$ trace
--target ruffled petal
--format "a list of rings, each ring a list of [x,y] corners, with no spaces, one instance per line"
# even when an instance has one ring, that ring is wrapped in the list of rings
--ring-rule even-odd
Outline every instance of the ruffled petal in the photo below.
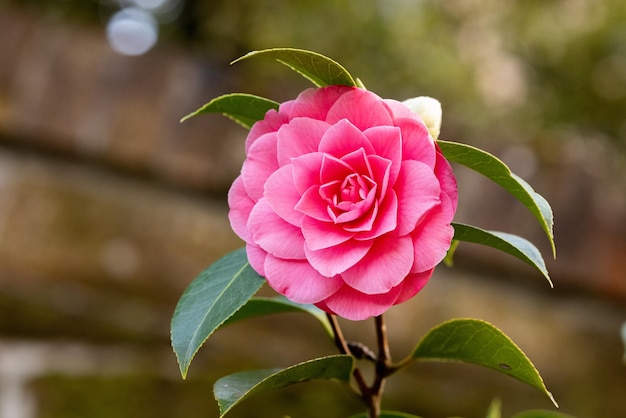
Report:
[[[328,212],[328,202],[320,196],[319,187],[317,186],[311,186],[301,197],[295,207],[296,210],[307,216],[320,221],[327,222],[332,222]]]
[[[450,200],[445,193],[441,193],[441,204],[429,212],[428,214],[411,234],[414,249],[415,259],[414,264],[411,271],[415,273],[425,271],[433,268],[443,260],[450,246],[454,234],[454,230],[450,223],[454,215],[454,211]]]
[[[458,200],[458,192],[456,179],[450,164],[441,153],[437,146],[437,156],[435,170],[435,174],[439,180],[442,190],[450,199],[453,208],[453,212],[456,212]]]
[[[347,119],[343,119],[334,123],[324,134],[319,145],[319,151],[341,158],[346,155],[362,147],[368,155],[375,151],[371,144],[360,129],[355,126]]]
[[[399,101],[392,99],[383,99],[383,103],[384,102],[393,118],[396,119],[403,118],[416,119],[422,122],[421,117],[415,112],[403,103]]]
[[[306,257],[314,268],[321,274],[327,277],[332,277],[343,272],[354,265],[361,260],[372,246],[372,241],[360,241],[350,240],[329,248],[317,250],[313,250],[305,246],[305,253]]]
[[[422,122],[415,119],[404,119],[394,121],[401,129],[403,138],[402,147],[403,160],[414,160],[419,161],[434,169],[435,165],[436,155],[435,144],[426,127]]]
[[[246,251],[247,257],[251,267],[261,276],[265,276],[264,266],[266,257],[268,256],[267,252],[262,249],[256,245],[252,243],[248,243],[246,246]]]
[[[411,161],[404,161],[396,184],[394,188],[398,197],[398,224],[395,234],[400,236],[405,235],[414,230],[418,222],[426,213],[440,202],[439,196],[441,191],[439,182],[434,173],[429,167],[420,162],[409,160]]]
[[[330,296],[343,286],[343,282],[338,276],[334,277],[325,277],[321,275],[305,261],[286,260],[268,255],[265,261],[265,276],[270,286],[279,293],[285,296],[290,300],[297,303],[312,304],[320,301]]]
[[[410,273],[399,287],[401,288],[401,292],[394,304],[399,304],[404,302],[410,299],[416,295],[428,282],[432,275],[434,269],[432,269],[419,273]]]
[[[394,184],[401,166],[402,158],[402,137],[400,128],[392,126],[377,126],[364,131],[364,135],[368,138],[374,148],[374,155],[389,161],[389,182],[392,186]]]
[[[248,227],[251,231],[254,243],[262,248],[269,253],[277,257],[289,259],[304,259],[304,238],[300,229],[288,223],[278,216],[264,197],[254,207],[251,212],[248,222]]]
[[[310,118],[306,118],[302,117],[291,120],[288,124],[283,125],[278,132],[278,161],[280,165],[285,165],[290,163],[292,158],[294,158],[317,151],[322,137],[330,127],[326,122]]]
[[[242,168],[242,178],[247,193],[253,201],[258,201],[263,195],[264,189],[264,185],[269,176],[279,168],[277,157],[277,137],[276,133],[268,133],[259,138],[251,145],[247,156]]]
[[[377,207],[377,213],[375,214],[375,218],[369,231],[360,232],[355,236],[355,240],[371,240],[389,232],[393,231],[397,228],[398,214],[398,200],[395,192],[390,190],[385,198]]]
[[[310,217],[304,217],[302,225],[302,232],[306,243],[306,247],[312,250],[320,250],[335,246],[345,242],[352,238],[356,233],[346,231],[340,226],[330,222],[323,222]]]
[[[247,226],[248,220],[253,207],[254,207],[254,203],[246,193],[241,176],[236,178],[228,192],[228,204],[230,209],[228,215],[231,226],[235,233],[242,239],[247,242],[252,242],[252,235]]]
[[[393,125],[393,121],[387,107],[377,95],[367,90],[355,88],[342,95],[333,105],[328,112],[326,121],[332,124],[336,123],[343,119],[347,119],[360,130],[363,131],[374,126],[385,125]]]
[[[316,304],[319,308],[347,319],[357,321],[380,315],[385,312],[394,305],[401,291],[401,286],[397,286],[387,293],[378,295],[368,295],[354,289],[346,284],[335,293],[320,303]]]
[[[280,168],[271,175],[266,181],[264,191],[264,195],[268,202],[276,213],[279,216],[291,224],[298,227],[301,226],[303,215],[300,211],[296,210],[296,206],[300,200],[301,196],[296,189],[294,184],[293,165],[288,165]]]
[[[292,107],[290,116],[291,118],[304,117],[312,118],[320,120],[326,120],[328,112],[340,96],[355,88],[347,86],[329,86],[324,88],[311,88],[301,92],[295,100]]]
[[[376,240],[367,254],[355,265],[341,274],[345,282],[354,289],[366,294],[380,294],[388,292],[403,281],[409,272],[413,264],[414,257],[413,242],[410,237],[387,238],[383,237]]]
[[[323,153],[311,153],[292,159],[293,171],[293,182],[298,193],[302,194],[313,186],[319,187],[321,181],[320,178],[320,173],[324,155]]]

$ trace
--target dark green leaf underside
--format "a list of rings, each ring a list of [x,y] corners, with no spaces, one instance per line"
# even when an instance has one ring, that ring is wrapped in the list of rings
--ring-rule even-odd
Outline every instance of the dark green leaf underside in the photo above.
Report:
[[[300,304],[290,301],[283,297],[278,297],[274,298],[251,298],[245,305],[226,321],[223,325],[228,325],[243,320],[267,315],[292,312],[293,313],[301,312],[309,314],[318,320],[322,325],[329,336],[333,336],[332,329],[324,312],[318,308],[312,305],[306,305]]]
[[[529,241],[516,235],[495,231],[488,231],[473,226],[457,223],[453,223],[454,231],[454,240],[475,243],[485,245],[502,251],[514,256],[528,264],[539,271],[548,281],[551,287],[553,286],[544,261],[539,250]]]
[[[250,129],[254,123],[264,118],[267,111],[271,109],[279,109],[279,103],[265,98],[249,94],[239,93],[231,93],[215,98],[197,110],[185,116],[180,120],[183,122],[192,117],[206,113],[219,113],[230,118],[244,127]]]
[[[353,357],[345,355],[336,355],[312,360],[283,369],[255,370],[236,373],[219,379],[214,386],[214,394],[220,408],[220,417],[224,416],[236,405],[245,399],[255,394],[315,379],[334,379],[346,382],[350,380],[353,367]]]
[[[484,151],[469,145],[453,142],[438,140],[437,142],[444,156],[449,160],[466,166],[482,174],[502,187],[514,196],[528,208],[538,221],[546,234],[551,245],[553,256],[556,256],[556,251],[553,234],[553,214],[550,205],[540,194],[536,193],[530,185],[518,176],[512,173],[506,164],[494,156]]]
[[[339,85],[356,86],[357,84],[353,78],[343,66],[331,59],[321,54],[305,50],[289,48],[275,48],[257,51],[253,51],[237,59],[233,63],[256,56],[269,56],[273,58],[297,72],[312,82],[315,86],[320,87],[331,85]]]
[[[247,302],[264,283],[264,279],[257,274],[250,266],[247,260],[245,249],[242,248],[226,255],[200,274],[187,288],[180,299],[173,315],[171,326],[171,333],[172,345],[177,357],[182,375],[185,377],[191,361],[200,347],[212,333]]]
[[[538,389],[550,398],[556,406],[555,400],[547,389],[539,373],[524,353],[501,331],[492,325],[484,321],[473,319],[454,319],[439,325],[428,332],[423,338],[412,353],[412,358],[419,361],[457,361],[481,365],[511,376]]]

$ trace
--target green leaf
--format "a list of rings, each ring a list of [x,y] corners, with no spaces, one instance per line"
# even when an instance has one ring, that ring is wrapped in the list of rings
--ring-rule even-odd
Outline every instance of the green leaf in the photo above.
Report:
[[[353,367],[353,357],[346,355],[333,355],[304,362],[285,369],[276,369],[245,371],[226,376],[218,380],[214,386],[214,394],[220,408],[220,417],[225,416],[233,407],[249,397],[262,392],[316,379],[336,379],[349,383]]]
[[[411,355],[411,358],[420,361],[457,361],[481,365],[511,376],[538,389],[550,398],[553,403],[558,407],[552,395],[547,389],[539,373],[524,353],[501,331],[494,326],[484,321],[473,319],[453,319],[437,326],[429,331],[418,344]]]
[[[446,159],[466,166],[486,176],[509,192],[527,207],[539,222],[549,240],[554,258],[556,255],[556,251],[553,233],[553,214],[549,203],[525,181],[511,172],[507,165],[496,157],[484,151],[469,145],[453,142],[438,140],[437,143]]]
[[[563,413],[555,411],[545,410],[531,410],[527,411],[524,411],[517,414],[511,418],[574,418],[573,416]]]
[[[274,298],[252,298],[240,309],[226,321],[223,325],[228,325],[243,320],[272,314],[292,312],[303,312],[311,315],[320,322],[330,337],[333,338],[333,332],[325,312],[321,310],[313,305],[306,305],[297,303],[290,301],[283,297],[278,297]]]
[[[489,231],[465,224],[455,223],[451,223],[455,231],[454,236],[454,240],[469,242],[485,245],[500,250],[516,257],[538,270],[547,280],[552,288],[553,284],[550,278],[544,261],[538,249],[529,241],[516,235],[495,231]]]
[[[487,414],[486,418],[501,418],[501,400],[497,398],[493,400],[492,401],[487,412]]]
[[[418,416],[406,413],[394,411],[381,411],[380,418],[421,418]],[[369,418],[369,416],[367,412],[363,412],[352,416],[348,418]]]
[[[275,48],[257,51],[253,51],[235,60],[231,64],[256,56],[269,56],[273,58],[297,72],[312,82],[315,86],[320,87],[331,85],[337,85],[358,86],[353,78],[343,66],[331,59],[321,54],[305,50],[289,48]]]
[[[443,260],[442,260],[445,265],[449,267],[453,267],[454,263],[454,255],[459,244],[459,240],[453,239],[449,248]]]
[[[234,93],[221,96],[214,99],[195,111],[183,117],[181,123],[192,117],[206,113],[220,113],[228,117],[241,125],[245,128],[250,129],[254,123],[264,118],[267,111],[271,109],[279,109],[279,103],[265,98],[249,94],[239,93]]]
[[[200,274],[186,289],[178,303],[173,316],[171,326],[171,333],[172,345],[177,357],[182,376],[185,378],[192,359],[200,347],[213,332],[227,319],[243,306],[256,292],[264,284],[264,279],[251,268],[247,260],[245,249],[243,248],[226,255]]]

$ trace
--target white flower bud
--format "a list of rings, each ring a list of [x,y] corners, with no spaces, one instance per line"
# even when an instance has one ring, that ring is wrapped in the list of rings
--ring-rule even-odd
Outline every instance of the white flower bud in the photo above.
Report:
[[[432,137],[436,140],[438,137],[440,132],[442,117],[442,110],[441,103],[436,99],[424,96],[408,99],[403,102],[409,108],[420,116],[428,129]]]

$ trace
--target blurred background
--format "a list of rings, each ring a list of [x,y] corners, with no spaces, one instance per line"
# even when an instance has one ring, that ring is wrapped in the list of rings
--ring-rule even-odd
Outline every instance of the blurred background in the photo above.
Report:
[[[401,100],[426,94],[438,98],[445,109],[441,138],[473,144],[500,157],[550,201],[554,209],[558,259],[551,259],[546,238],[524,206],[474,173],[455,166],[461,195],[457,221],[518,234],[535,242],[543,252],[556,287],[552,291],[539,274],[509,256],[466,244],[459,247],[454,268],[440,267],[427,287],[413,300],[388,312],[393,356],[403,358],[428,328],[454,316],[486,319],[505,331],[532,359],[564,411],[579,417],[626,417],[626,369],[620,327],[626,319],[626,3],[622,0],[539,0],[515,2],[492,0],[327,0],[262,1],[247,0],[0,0],[0,418],[218,417],[211,386],[218,377],[248,368],[284,367],[336,351],[313,320],[297,315],[260,319],[219,330],[197,356],[186,382],[181,379],[169,342],[169,322],[178,299],[191,280],[210,263],[241,244],[227,225],[225,195],[243,160],[245,130],[221,116],[201,116],[180,124],[178,119],[222,93],[247,92],[283,101],[309,86],[308,82],[274,61],[259,59],[229,65],[230,61],[250,51],[274,47],[295,47],[317,51],[337,60],[378,95]],[[492,398],[501,398],[505,417],[525,409],[551,408],[550,402],[532,388],[488,370],[460,364],[418,364],[389,380],[384,407],[427,417],[483,417]],[[249,399],[230,414],[234,417],[344,417],[360,411],[359,403],[337,384],[312,382]],[[349,338],[372,342],[372,323],[344,323]]]

